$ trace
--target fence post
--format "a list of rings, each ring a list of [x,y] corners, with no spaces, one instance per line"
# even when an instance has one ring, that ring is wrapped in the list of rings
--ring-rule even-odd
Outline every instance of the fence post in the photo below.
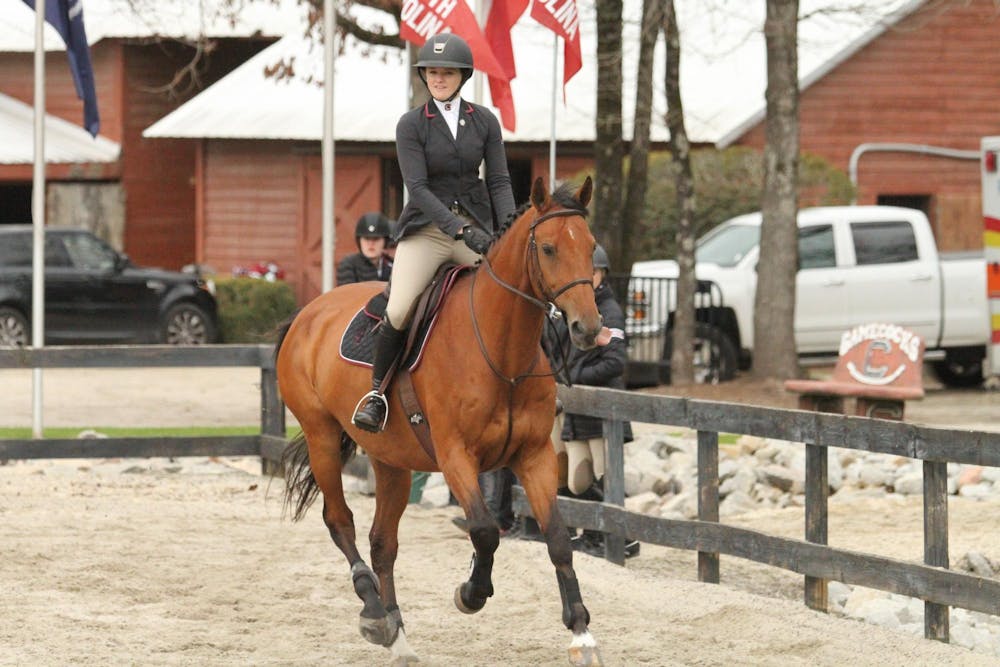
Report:
[[[828,495],[829,491],[827,447],[806,442],[805,514],[805,539],[809,542],[826,545],[828,540]],[[804,587],[805,604],[810,608],[824,612],[828,611],[828,589],[826,580],[806,575]]]
[[[949,568],[948,532],[947,479],[947,462],[924,460],[923,465],[924,524],[924,561],[927,565]],[[925,638],[949,642],[949,606],[925,601]]]
[[[604,498],[605,502],[619,506],[624,506],[624,425],[622,421],[611,419],[603,419],[604,431],[607,445]],[[605,533],[605,556],[607,560],[616,564],[623,565],[625,561],[624,549],[625,541],[621,536]]]
[[[702,521],[719,523],[718,432],[697,430],[698,450],[698,519]],[[719,553],[698,551],[698,575],[699,581],[710,583],[720,583],[720,574]]]
[[[284,438],[285,434],[285,412],[283,403],[279,397],[273,351],[273,346],[260,346],[261,388],[261,434]],[[281,474],[279,461],[273,461],[261,456],[262,475]]]

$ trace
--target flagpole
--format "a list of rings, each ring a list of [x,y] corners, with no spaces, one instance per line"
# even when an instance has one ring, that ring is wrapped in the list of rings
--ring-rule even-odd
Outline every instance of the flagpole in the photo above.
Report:
[[[322,291],[327,292],[333,288],[335,242],[336,231],[334,207],[335,177],[334,138],[333,134],[334,120],[334,88],[336,39],[335,0],[324,0],[324,104],[322,150],[322,176],[323,180],[322,201]]]
[[[553,33],[552,83],[552,88],[550,114],[550,139],[549,162],[549,190],[555,189],[556,177],[556,112],[558,80],[558,45],[559,39],[557,34]]]
[[[34,148],[32,206],[33,232],[32,259],[32,348],[41,348],[44,344],[44,235],[45,211],[45,166],[44,143],[45,96],[45,59],[44,40],[45,0],[36,0],[35,5],[34,101]],[[42,405],[42,371],[37,359],[32,370],[32,436],[37,439],[43,438]]]

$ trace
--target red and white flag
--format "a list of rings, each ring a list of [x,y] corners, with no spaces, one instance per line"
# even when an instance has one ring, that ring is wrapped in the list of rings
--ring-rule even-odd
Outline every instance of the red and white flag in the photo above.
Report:
[[[528,0],[494,0],[484,28],[485,38],[504,72],[506,79],[490,76],[489,80],[491,99],[500,112],[503,126],[513,132],[516,126],[516,117],[510,82],[517,76],[510,34],[511,29],[527,8]]]
[[[400,23],[400,38],[421,46],[431,37],[447,29],[466,40],[472,52],[476,69],[484,72],[491,77],[505,79],[504,71],[497,61],[482,32],[471,9],[465,0],[403,0]]]
[[[534,0],[531,11],[532,18],[553,31],[564,40],[564,85],[582,68],[582,59],[579,29],[580,25],[580,20],[575,0]]]

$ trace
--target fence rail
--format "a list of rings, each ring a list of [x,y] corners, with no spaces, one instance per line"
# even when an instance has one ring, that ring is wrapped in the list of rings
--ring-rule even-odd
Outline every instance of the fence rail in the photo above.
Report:
[[[12,459],[120,457],[232,456],[261,456],[266,468],[279,459],[285,431],[285,411],[278,395],[272,345],[221,345],[189,346],[150,345],[146,346],[57,346],[38,348],[0,348],[0,369],[23,368],[119,368],[154,367],[259,367],[261,371],[261,433],[257,435],[194,437],[127,437],[92,439],[0,439],[0,460]]]
[[[949,638],[949,605],[1000,616],[1000,581],[948,570],[947,462],[1000,466],[1000,433],[947,429],[860,417],[730,404],[578,386],[558,388],[565,411],[604,418],[608,444],[605,500],[604,504],[559,498],[559,506],[568,524],[607,533],[606,558],[623,564],[625,538],[698,552],[698,580],[717,584],[719,580],[720,554],[747,559],[804,574],[804,602],[812,608],[827,611],[827,580],[835,580],[919,598],[925,601],[925,637],[945,641]],[[924,564],[920,564],[827,546],[827,449],[831,446],[922,459],[924,476]],[[751,435],[800,443],[806,448],[805,513],[804,540],[794,540],[719,523],[718,436],[720,432]],[[683,427],[697,430],[698,496],[698,520],[674,520],[624,511],[624,461],[621,419]],[[519,489],[515,499],[516,511],[531,514],[523,494]]]

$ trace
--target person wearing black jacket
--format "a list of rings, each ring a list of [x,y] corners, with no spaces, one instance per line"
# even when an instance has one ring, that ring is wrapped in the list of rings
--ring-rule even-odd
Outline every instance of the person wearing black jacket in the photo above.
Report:
[[[358,252],[344,257],[337,265],[336,280],[337,286],[366,281],[389,281],[393,265],[393,258],[386,251],[392,236],[390,220],[381,212],[367,212],[359,218],[356,225],[355,236]]]
[[[384,397],[383,381],[402,347],[414,304],[441,265],[450,261],[469,265],[477,263],[489,247],[498,228],[516,210],[499,121],[489,108],[463,100],[458,93],[473,72],[473,55],[467,43],[458,35],[443,33],[430,38],[418,52],[416,68],[433,99],[401,116],[396,129],[397,158],[409,198],[397,224],[395,261],[385,317],[379,325],[373,363],[373,389],[360,400],[352,420],[359,428],[378,434],[387,420],[388,404]],[[485,183],[478,175],[485,164]]]
[[[627,356],[625,333],[625,315],[606,279],[610,266],[608,254],[599,244],[593,255],[595,299],[605,326],[610,331],[610,339],[606,344],[584,351],[571,346],[565,323],[561,319],[546,329],[543,346],[560,383],[625,389],[624,373]],[[586,500],[603,501],[603,477],[605,472],[606,448],[602,418],[566,413],[561,416],[562,426],[560,434],[553,433],[553,441],[560,464],[561,494]],[[572,540],[574,548],[595,555],[604,555],[603,533],[586,530]],[[626,557],[638,554],[639,543],[631,540],[626,546]],[[630,442],[633,438],[630,421],[624,423],[624,442]]]

